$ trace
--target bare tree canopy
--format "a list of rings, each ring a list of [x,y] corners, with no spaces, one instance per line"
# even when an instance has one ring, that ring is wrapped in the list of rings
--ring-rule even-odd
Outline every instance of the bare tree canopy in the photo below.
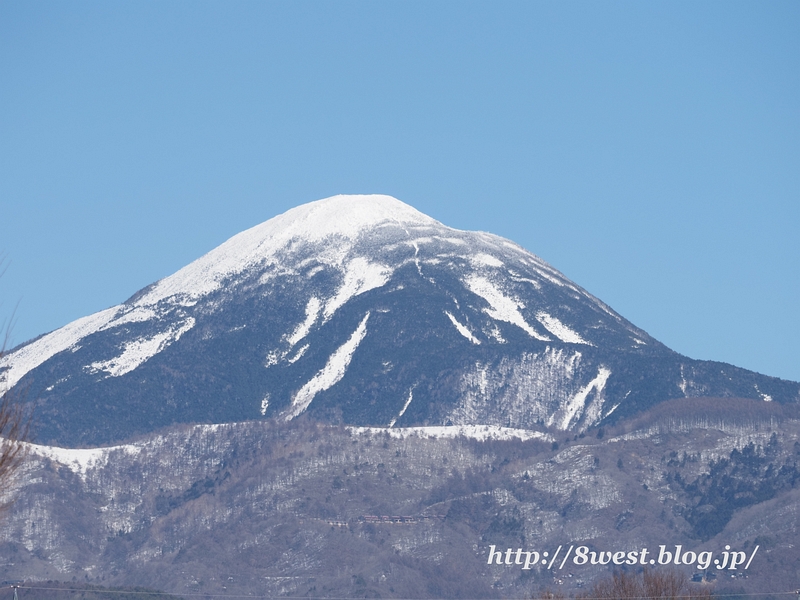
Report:
[[[4,497],[10,486],[11,481],[25,454],[31,430],[31,420],[25,411],[17,393],[7,389],[4,373],[0,369],[0,498]],[[7,331],[0,345],[0,360],[5,355],[6,343],[8,338]],[[0,255],[0,275],[2,275],[3,259]],[[0,511],[7,506],[0,504]]]
[[[5,492],[15,471],[23,458],[27,446],[25,442],[29,439],[30,427],[30,420],[25,414],[20,404],[13,401],[11,392],[3,391],[0,403],[0,491]]]
[[[713,598],[713,590],[709,587],[690,584],[684,572],[672,570],[663,571],[646,569],[642,572],[632,573],[616,571],[610,576],[596,582],[589,591],[572,597],[577,600],[709,600]],[[561,593],[548,590],[534,596],[534,600],[567,600],[568,597]]]

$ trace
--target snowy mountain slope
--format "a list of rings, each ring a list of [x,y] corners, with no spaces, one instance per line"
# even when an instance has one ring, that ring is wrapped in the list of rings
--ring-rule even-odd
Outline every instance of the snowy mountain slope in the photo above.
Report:
[[[8,386],[25,385],[36,400],[42,441],[75,444],[110,442],[177,422],[220,423],[270,417],[291,420],[305,413],[326,421],[380,427],[492,425],[497,427],[583,430],[618,415],[628,415],[668,398],[703,395],[747,397],[796,403],[800,386],[720,364],[694,361],[672,352],[534,255],[509,241],[491,234],[454,230],[388,196],[338,196],[300,206],[238,235],[171,276],[145,288],[124,303],[79,320],[16,349],[0,365]]]

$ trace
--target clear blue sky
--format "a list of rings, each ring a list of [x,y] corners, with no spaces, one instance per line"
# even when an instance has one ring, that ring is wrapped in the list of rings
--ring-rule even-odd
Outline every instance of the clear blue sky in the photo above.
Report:
[[[302,203],[340,193],[389,193],[453,227],[498,233],[525,246],[673,349],[693,357],[725,361],[782,378],[800,379],[800,2],[779,2],[465,2],[266,2],[53,2],[1,0],[0,5],[0,245],[8,267],[0,281],[0,316],[16,315],[11,341],[17,343],[129,298],[138,289],[175,271],[236,233]]]

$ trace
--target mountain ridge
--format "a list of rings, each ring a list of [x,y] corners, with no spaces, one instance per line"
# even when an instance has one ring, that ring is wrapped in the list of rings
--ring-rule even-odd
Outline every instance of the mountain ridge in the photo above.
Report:
[[[179,271],[135,293],[126,302],[83,318],[14,349],[0,365],[9,388],[21,383],[32,391],[46,442],[103,444],[178,422],[226,422],[273,417],[290,420],[307,411],[323,421],[360,426],[486,425],[516,428],[552,427],[581,431],[613,418],[630,415],[669,398],[692,396],[740,396],[791,403],[800,400],[800,386],[719,363],[691,360],[672,351],[527,250],[494,234],[454,230],[388,195],[337,196],[302,205],[236,235]]]
[[[719,576],[718,593],[778,593],[795,589],[800,483],[797,407],[729,398],[663,403],[631,420],[583,435],[558,432],[558,439],[469,439],[386,429],[370,430],[328,425],[306,418],[217,425],[176,425],[123,446],[91,450],[32,449],[0,539],[0,569],[5,579],[56,579],[120,585],[146,585],[169,592],[279,596],[364,597],[365,581],[374,597],[496,598],[500,588],[506,596],[527,597],[554,588],[575,593],[610,573],[611,565],[572,562],[558,571],[539,566],[530,572],[486,561],[492,547],[548,551],[567,544],[601,550],[648,548],[657,555],[659,544],[692,552],[759,551],[749,569],[709,568],[705,573],[689,562],[676,568],[684,573]],[[687,404],[698,414],[708,413],[711,418],[698,420],[687,414]]]

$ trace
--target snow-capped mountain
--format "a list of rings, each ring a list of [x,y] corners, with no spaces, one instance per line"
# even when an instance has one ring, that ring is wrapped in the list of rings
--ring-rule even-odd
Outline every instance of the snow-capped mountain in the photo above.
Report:
[[[329,422],[378,427],[485,425],[527,429],[582,430],[674,397],[735,396],[790,403],[800,400],[800,384],[778,380],[719,363],[695,361],[674,353],[527,250],[496,235],[451,229],[392,197],[374,196],[337,196],[300,206],[239,234],[176,273],[140,291],[124,303],[86,317],[14,349],[0,364],[7,387],[21,386],[35,403],[40,441],[74,444],[106,443],[180,422],[220,423],[265,418],[294,419],[305,413]]]

